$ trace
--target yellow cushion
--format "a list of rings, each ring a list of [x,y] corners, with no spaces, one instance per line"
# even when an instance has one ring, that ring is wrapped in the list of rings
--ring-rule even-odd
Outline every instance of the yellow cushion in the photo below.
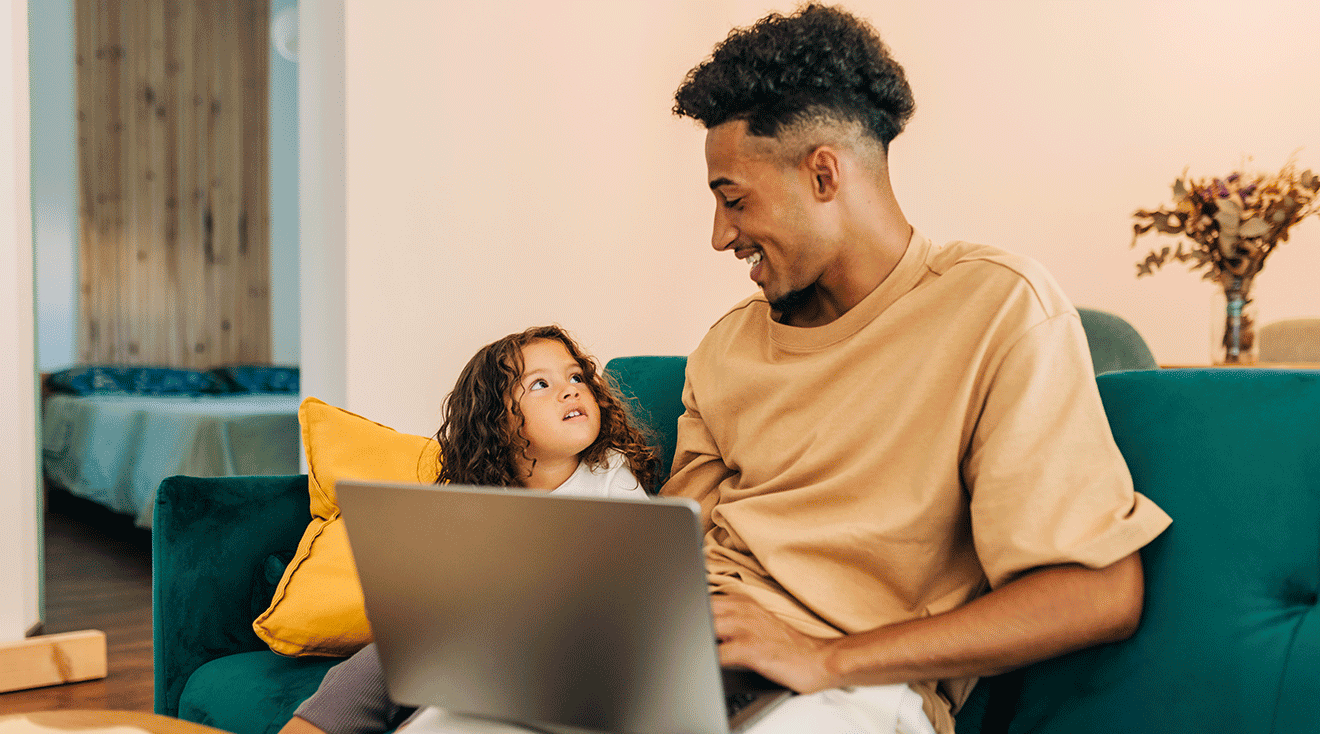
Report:
[[[362,479],[401,482],[433,482],[436,475],[437,445],[433,439],[402,433],[309,396],[300,406],[299,417],[307,456],[311,520],[273,596],[270,607],[252,623],[254,631],[276,653],[293,656],[342,656],[351,654],[371,641],[362,594],[333,488],[339,479]]]

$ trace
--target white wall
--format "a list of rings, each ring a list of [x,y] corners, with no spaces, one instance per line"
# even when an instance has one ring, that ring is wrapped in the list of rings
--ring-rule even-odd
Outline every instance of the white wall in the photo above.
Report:
[[[343,0],[323,0],[302,3],[299,8],[299,52],[298,75],[299,118],[299,177],[301,342],[300,347],[300,385],[302,394],[316,396],[335,405],[346,405],[346,358],[345,235],[346,227],[344,130],[345,126],[344,77],[345,62]]]
[[[436,426],[440,401],[471,352],[494,338],[535,323],[562,322],[603,359],[623,354],[688,352],[725,308],[753,289],[740,262],[707,249],[713,201],[704,182],[703,130],[669,114],[674,87],[733,25],[754,22],[770,5],[737,0],[642,3],[592,2],[549,4],[512,0],[458,5],[417,0],[331,0],[323,8],[343,6],[345,35],[344,389],[347,407],[404,430],[429,434]],[[1276,169],[1298,147],[1300,164],[1320,169],[1320,108],[1313,61],[1320,2],[1293,0],[1243,6],[1221,0],[1098,0],[1002,2],[858,0],[846,4],[873,21],[909,72],[918,102],[916,117],[892,149],[895,185],[910,220],[937,241],[959,238],[993,243],[1036,257],[1049,267],[1078,304],[1112,310],[1136,324],[1163,363],[1208,361],[1211,289],[1179,266],[1137,282],[1134,263],[1145,250],[1129,251],[1131,211],[1164,203],[1172,180],[1190,165],[1192,175],[1225,174],[1249,154],[1265,169]],[[1256,287],[1262,320],[1319,313],[1320,222],[1310,220],[1272,258]]]
[[[0,415],[5,417],[0,423],[0,475],[0,642],[19,640],[39,621],[36,419],[36,377],[34,362],[33,256],[29,150],[28,39],[26,0],[0,0],[0,125]]]

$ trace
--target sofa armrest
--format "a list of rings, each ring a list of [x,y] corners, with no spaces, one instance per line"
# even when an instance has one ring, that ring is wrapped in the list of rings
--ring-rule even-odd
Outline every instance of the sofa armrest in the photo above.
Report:
[[[153,634],[155,713],[176,716],[180,694],[191,673],[206,662],[230,654],[266,649],[266,645],[252,631],[251,597],[255,574],[270,554],[294,551],[310,519],[307,475],[201,478],[178,476],[165,479],[158,490],[152,532],[153,576]]]

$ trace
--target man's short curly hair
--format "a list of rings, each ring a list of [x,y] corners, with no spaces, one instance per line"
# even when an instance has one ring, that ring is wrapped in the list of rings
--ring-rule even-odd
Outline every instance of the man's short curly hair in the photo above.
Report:
[[[693,118],[709,129],[731,120],[747,120],[750,135],[776,138],[785,126],[825,121],[858,123],[887,150],[916,108],[904,71],[869,24],[841,9],[812,3],[787,17],[773,12],[750,27],[734,29],[714,50],[712,56],[691,70],[675,94],[674,114]]]

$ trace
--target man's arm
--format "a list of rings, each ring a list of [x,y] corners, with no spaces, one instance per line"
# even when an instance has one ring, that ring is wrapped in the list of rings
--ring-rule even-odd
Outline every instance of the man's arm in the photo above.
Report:
[[[718,488],[721,482],[731,474],[720,455],[719,450],[697,407],[690,380],[685,380],[682,397],[685,412],[678,418],[675,456],[671,475],[659,491],[662,496],[687,498],[697,502],[701,509],[702,533],[708,533],[714,525],[711,516],[719,497]]]
[[[1027,574],[959,608],[935,616],[911,620],[836,639],[817,639],[798,633],[746,597],[714,597],[713,604],[722,665],[750,668],[800,693],[830,688],[991,675],[1092,645],[1125,639],[1137,630],[1143,602],[1142,568],[1139,555],[1134,553],[1102,569],[1092,569],[1073,564],[1042,568]]]

